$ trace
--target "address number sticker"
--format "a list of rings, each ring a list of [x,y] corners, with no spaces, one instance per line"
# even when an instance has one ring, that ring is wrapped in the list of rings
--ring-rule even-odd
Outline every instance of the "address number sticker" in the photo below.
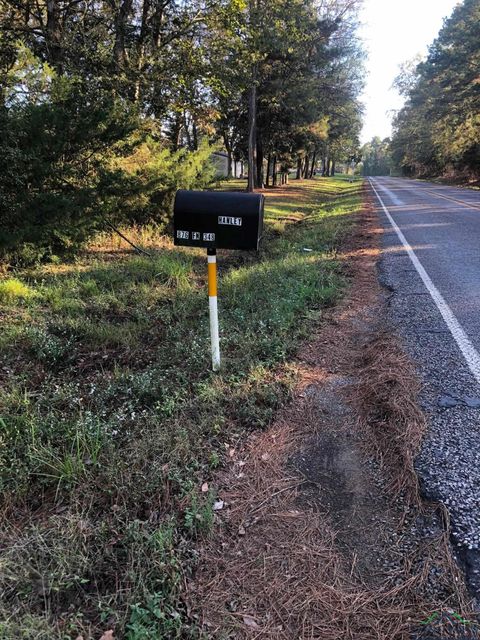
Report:
[[[205,242],[210,242],[215,241],[215,233],[205,233],[201,234],[200,232],[194,231],[176,230],[176,236],[178,239],[200,241],[201,239]]]
[[[218,217],[218,224],[225,225],[238,226],[242,226],[242,219],[241,217],[219,216]]]

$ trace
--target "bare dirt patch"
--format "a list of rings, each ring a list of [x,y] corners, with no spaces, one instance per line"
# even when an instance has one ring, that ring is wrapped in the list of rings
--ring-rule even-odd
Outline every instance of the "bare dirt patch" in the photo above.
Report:
[[[359,217],[355,235],[344,249],[345,269],[351,280],[349,292],[299,354],[296,364],[298,379],[293,401],[282,410],[268,430],[252,435],[243,447],[230,451],[230,465],[215,479],[222,508],[217,511],[215,533],[201,546],[199,570],[188,588],[189,608],[209,638],[235,638],[395,640],[404,638],[477,637],[469,605],[463,581],[450,554],[446,517],[437,506],[423,504],[419,498],[413,460],[426,425],[416,403],[418,387],[413,368],[383,324],[384,295],[377,282],[376,265],[379,233],[373,208],[367,199],[365,209]]]

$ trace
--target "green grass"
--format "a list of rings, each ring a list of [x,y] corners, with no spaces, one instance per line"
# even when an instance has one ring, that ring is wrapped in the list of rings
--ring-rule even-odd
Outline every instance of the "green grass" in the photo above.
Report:
[[[17,301],[31,298],[33,294],[32,290],[22,282],[15,278],[10,278],[0,282],[0,304],[13,304]]]
[[[181,600],[183,584],[195,567],[195,539],[207,535],[214,523],[215,489],[202,494],[201,487],[223,463],[226,450],[251,430],[265,428],[289,394],[295,375],[293,355],[327,307],[335,303],[344,286],[337,250],[360,206],[361,182],[351,184],[341,178],[312,180],[280,190],[267,198],[265,239],[259,255],[219,252],[219,299],[223,366],[220,375],[210,372],[205,252],[177,249],[164,239],[148,239],[152,258],[96,247],[73,264],[51,265],[19,273],[0,283],[0,291],[16,291],[0,298],[3,330],[0,340],[0,487],[4,500],[2,531],[4,542],[0,563],[0,638],[61,639],[99,637],[105,629],[114,628],[118,637],[130,640],[200,637],[193,620],[189,620]]]

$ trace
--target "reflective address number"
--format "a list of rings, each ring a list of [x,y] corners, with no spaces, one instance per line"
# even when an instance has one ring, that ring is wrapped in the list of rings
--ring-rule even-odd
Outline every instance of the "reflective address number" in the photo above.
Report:
[[[186,240],[190,239],[190,232],[182,230],[177,230],[176,235],[178,239],[182,239]],[[203,233],[203,241],[207,242],[210,241],[215,241],[215,233]],[[200,232],[192,232],[191,239],[194,240],[200,240],[201,236]]]

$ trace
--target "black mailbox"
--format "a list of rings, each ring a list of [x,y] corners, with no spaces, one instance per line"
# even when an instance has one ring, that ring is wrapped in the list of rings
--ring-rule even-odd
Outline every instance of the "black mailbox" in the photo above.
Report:
[[[209,249],[230,249],[257,250],[263,229],[264,196],[260,194],[179,190],[176,194],[174,208],[174,244],[182,246],[203,247]]]

